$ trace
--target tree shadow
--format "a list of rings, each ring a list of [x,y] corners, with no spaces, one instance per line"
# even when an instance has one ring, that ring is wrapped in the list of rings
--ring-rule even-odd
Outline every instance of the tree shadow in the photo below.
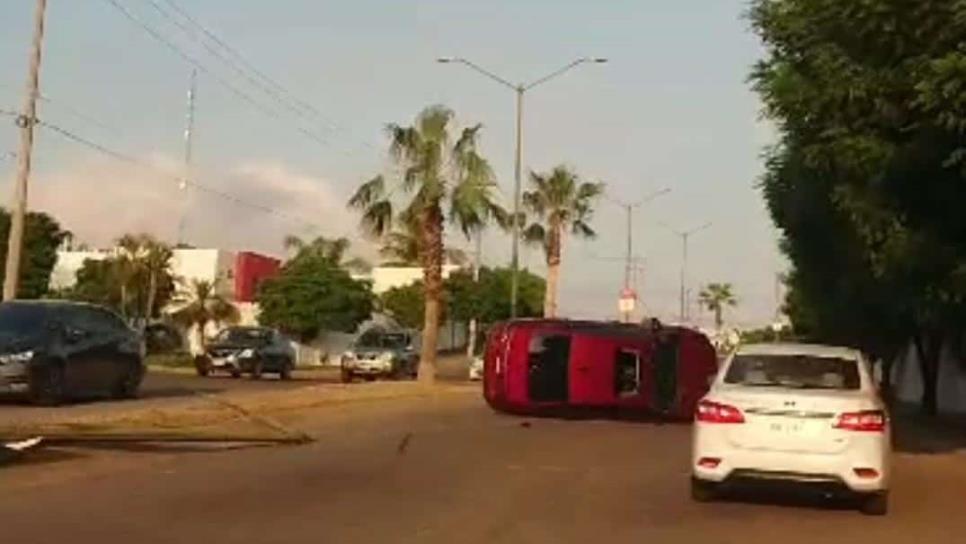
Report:
[[[924,454],[942,454],[960,451],[966,451],[966,414],[942,415],[931,417],[923,415],[916,407],[908,405],[901,405],[893,408],[893,444],[895,451],[907,453]]]

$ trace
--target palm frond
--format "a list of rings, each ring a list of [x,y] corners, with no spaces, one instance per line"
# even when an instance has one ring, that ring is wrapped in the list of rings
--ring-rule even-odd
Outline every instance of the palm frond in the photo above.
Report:
[[[581,220],[573,221],[571,228],[572,233],[577,236],[585,238],[591,239],[596,237],[596,233],[588,224]]]
[[[526,244],[540,246],[546,248],[548,240],[547,232],[543,225],[536,223],[531,223],[522,233],[522,238]]]
[[[392,223],[393,213],[393,204],[387,199],[371,203],[363,212],[361,223],[364,231],[373,236],[379,237],[389,229]]]
[[[376,202],[385,198],[385,180],[382,175],[378,175],[369,181],[360,186],[354,195],[349,200],[349,207],[364,210]]]

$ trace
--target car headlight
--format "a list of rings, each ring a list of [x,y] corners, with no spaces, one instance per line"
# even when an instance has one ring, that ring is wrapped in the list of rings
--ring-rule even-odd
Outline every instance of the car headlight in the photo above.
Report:
[[[0,356],[0,364],[24,363],[30,361],[33,357],[35,353],[31,350],[21,352],[1,355]]]
[[[255,352],[252,348],[248,348],[243,350],[238,354],[238,358],[251,358],[255,356]]]

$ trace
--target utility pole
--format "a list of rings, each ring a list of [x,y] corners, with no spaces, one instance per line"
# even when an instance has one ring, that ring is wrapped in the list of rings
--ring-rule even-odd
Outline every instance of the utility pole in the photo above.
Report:
[[[177,241],[179,246],[185,243],[185,233],[188,214],[190,210],[191,198],[192,159],[196,90],[197,70],[192,70],[187,98],[186,128],[184,134],[184,177],[179,187],[184,194],[181,217],[179,221]]]
[[[686,231],[678,231],[664,224],[663,225],[673,233],[680,237],[682,241],[682,257],[680,269],[680,291],[679,295],[680,299],[679,317],[682,324],[687,321],[689,312],[688,311],[687,273],[688,253],[688,243],[691,236],[711,226],[710,222]]]
[[[482,231],[477,231],[475,243],[476,245],[473,258],[473,280],[477,289],[479,288],[482,245]],[[474,356],[478,324],[475,314],[469,322],[467,348],[467,358],[471,360]]]
[[[637,266],[633,243],[633,215],[634,211],[658,197],[670,192],[670,188],[664,188],[648,195],[639,202],[630,203],[609,199],[625,210],[627,223],[625,269],[623,288],[621,294],[621,312],[623,321],[629,323],[631,319],[638,296],[634,288]]]
[[[516,93],[516,140],[515,153],[513,209],[512,226],[511,289],[511,318],[516,318],[518,314],[519,268],[519,247],[520,231],[523,226],[521,222],[520,208],[521,200],[522,150],[523,142],[522,135],[523,99],[526,88],[522,84],[515,87]]]
[[[20,129],[21,139],[20,151],[17,155],[18,165],[13,207],[11,215],[3,291],[3,301],[15,300],[19,285],[20,266],[25,224],[25,219],[27,204],[28,182],[31,168],[32,151],[34,136],[34,126],[36,122],[36,104],[39,93],[39,75],[43,40],[46,0],[37,0],[34,18],[34,31],[30,56],[26,95],[21,115],[17,119],[17,124]]]

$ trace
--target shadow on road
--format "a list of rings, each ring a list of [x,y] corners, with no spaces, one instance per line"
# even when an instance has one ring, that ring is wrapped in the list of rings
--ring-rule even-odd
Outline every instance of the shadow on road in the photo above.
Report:
[[[772,486],[753,486],[736,489],[730,489],[715,500],[719,502],[774,506],[789,508],[807,508],[823,510],[854,510],[859,506],[858,501],[853,498],[825,495],[819,492],[810,490],[800,490],[789,488],[776,488]]]
[[[966,451],[966,414],[954,415],[942,415],[935,417],[928,417],[921,414],[914,406],[901,406],[893,409],[893,438],[895,451],[908,453],[925,454],[940,454],[958,451]]]

